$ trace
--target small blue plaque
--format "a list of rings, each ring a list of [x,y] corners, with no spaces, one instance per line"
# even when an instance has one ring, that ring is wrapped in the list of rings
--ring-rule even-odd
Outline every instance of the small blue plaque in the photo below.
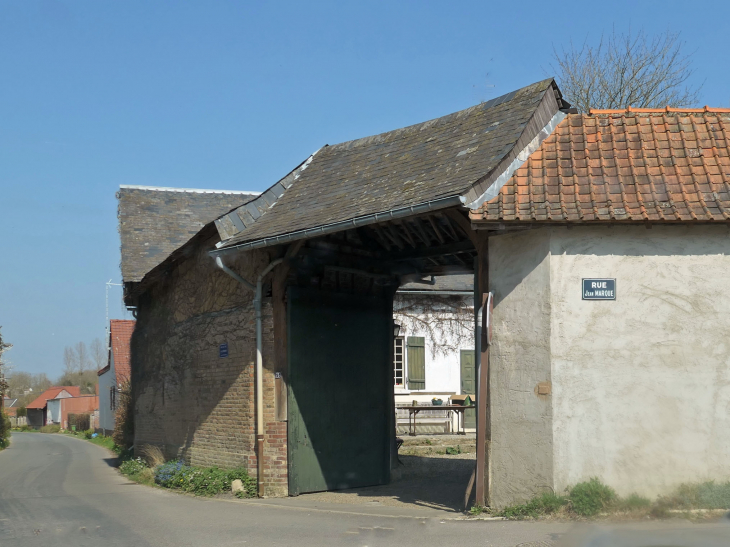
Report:
[[[223,358],[228,357],[228,343],[224,343],[219,345],[219,358]]]
[[[582,279],[582,300],[616,300],[616,279]]]

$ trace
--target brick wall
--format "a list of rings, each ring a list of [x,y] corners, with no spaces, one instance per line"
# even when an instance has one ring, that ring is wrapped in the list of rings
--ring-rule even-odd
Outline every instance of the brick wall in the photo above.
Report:
[[[244,466],[254,478],[257,471],[255,440],[254,366],[256,351],[253,293],[219,270],[207,252],[216,242],[212,239],[198,245],[188,257],[139,298],[137,323],[132,342],[132,372],[135,407],[135,447],[140,450],[146,443],[160,446],[168,458],[179,457],[192,465],[228,467]],[[264,468],[266,494],[272,496],[287,495],[287,465],[286,422],[275,420],[274,398],[273,323],[271,299],[265,298],[263,304],[264,415],[265,427]],[[253,281],[270,260],[265,251],[254,251],[225,262],[246,279]],[[228,343],[228,357],[219,358],[219,345]]]

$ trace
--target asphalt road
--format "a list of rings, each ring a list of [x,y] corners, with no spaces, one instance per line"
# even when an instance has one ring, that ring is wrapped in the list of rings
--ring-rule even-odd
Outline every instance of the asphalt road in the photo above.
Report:
[[[10,447],[0,453],[0,546],[104,546],[212,546],[247,545],[328,546],[375,546],[480,545],[492,547],[545,547],[559,544],[576,533],[588,533],[596,547],[623,545],[695,545],[682,537],[708,539],[696,545],[729,545],[726,525],[652,524],[639,530],[578,529],[566,522],[509,522],[449,520],[454,515],[421,508],[404,509],[310,502],[306,496],[280,500],[202,499],[130,483],[112,467],[113,457],[109,452],[88,442],[66,436],[36,433],[14,433]],[[643,543],[647,532],[667,538],[663,543]]]

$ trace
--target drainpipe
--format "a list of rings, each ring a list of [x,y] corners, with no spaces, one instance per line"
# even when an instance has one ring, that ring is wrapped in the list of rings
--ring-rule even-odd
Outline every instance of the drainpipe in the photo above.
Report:
[[[243,278],[225,265],[218,255],[215,260],[218,267],[247,288],[254,291],[254,302],[256,326],[256,354],[255,377],[256,423],[257,465],[258,496],[263,498],[264,492],[263,468],[264,430],[263,405],[263,369],[262,346],[262,290],[263,280],[267,274],[283,261],[283,259],[274,260],[259,274],[255,286]]]

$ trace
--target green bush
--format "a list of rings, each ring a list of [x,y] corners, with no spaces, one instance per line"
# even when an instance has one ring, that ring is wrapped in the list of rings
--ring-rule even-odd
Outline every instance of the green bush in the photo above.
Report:
[[[9,443],[9,438],[11,434],[11,423],[9,417],[4,414],[0,406],[0,448],[5,448]]]
[[[725,509],[730,509],[730,482],[718,483],[711,481],[702,483],[681,485],[675,492],[668,496],[664,496],[657,501],[657,506],[661,509],[682,509],[686,510],[697,509],[708,509],[712,510]]]
[[[58,433],[60,430],[60,425],[56,424],[50,424],[40,428],[41,433]]]
[[[92,435],[96,432],[93,429],[89,428],[84,433],[85,438],[88,439],[92,439]]]
[[[251,497],[255,496],[256,490],[256,485],[254,480],[250,478],[245,470],[241,468],[229,470],[220,469],[216,467],[204,468],[188,467],[181,470],[172,481],[173,487],[202,496],[211,496],[223,492],[230,491],[232,481],[238,479],[242,480],[246,493]]]
[[[125,475],[129,476],[138,474],[147,468],[146,462],[141,458],[136,458],[123,461],[119,467],[120,472]]]
[[[132,397],[132,386],[131,381],[127,380],[122,386],[118,394],[117,405],[115,413],[115,426],[112,437],[116,445],[125,448],[130,448],[134,441],[134,421]]]
[[[75,425],[75,431],[80,432],[88,430],[90,427],[90,414],[86,413],[68,413],[68,428],[73,430]]]
[[[650,500],[635,493],[625,498],[616,500],[614,504],[616,509],[624,511],[636,511],[648,509],[653,504]]]
[[[549,492],[536,497],[526,503],[507,507],[501,511],[500,516],[513,519],[535,518],[539,516],[555,513],[564,506],[568,504],[568,498]]]
[[[161,486],[174,489],[178,489],[202,496],[210,496],[229,491],[234,480],[241,479],[245,491],[237,493],[237,497],[256,497],[256,481],[250,477],[244,468],[222,469],[216,467],[204,468],[188,466],[178,459],[155,467],[155,482]]]
[[[614,490],[608,486],[603,484],[596,478],[592,478],[588,481],[576,484],[570,491],[569,496],[572,511],[577,514],[583,516],[594,516],[604,509],[610,504],[616,500],[616,495]]]

